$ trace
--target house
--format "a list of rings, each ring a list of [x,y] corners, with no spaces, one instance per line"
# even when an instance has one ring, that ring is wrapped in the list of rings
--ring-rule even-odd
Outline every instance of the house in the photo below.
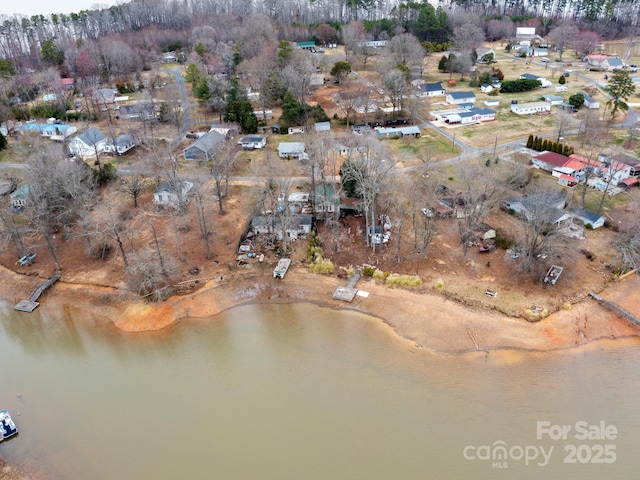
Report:
[[[578,184],[578,180],[576,177],[566,174],[561,174],[559,177],[558,183],[562,186],[568,187],[570,188],[574,187]]]
[[[312,73],[309,78],[309,86],[313,87],[314,86],[320,86],[324,85],[325,80],[324,75],[323,73]]]
[[[329,214],[338,213],[340,208],[340,199],[336,192],[335,187],[330,184],[324,183],[316,186],[314,196],[314,209],[316,214]]]
[[[419,127],[415,126],[408,126],[406,127],[380,128],[376,130],[378,138],[383,139],[388,138],[397,139],[407,137],[411,137],[418,138],[421,133]]]
[[[568,158],[566,163],[559,167],[554,168],[552,172],[552,176],[557,177],[561,177],[562,174],[568,175],[581,182],[586,176],[588,171],[598,167],[598,163],[587,159],[578,155],[572,154]]]
[[[623,69],[624,65],[620,57],[616,56],[611,56],[600,54],[591,54],[593,55],[588,55],[583,59],[587,64],[590,70],[597,71],[611,71],[615,69]]]
[[[162,58],[164,63],[175,63],[178,61],[178,57],[174,51],[170,51],[172,52],[164,52]]]
[[[317,122],[314,124],[314,128],[315,132],[327,132],[331,130],[331,125],[330,121],[326,121],[324,122]]]
[[[484,105],[488,107],[492,107],[499,106],[500,100],[498,99],[489,99],[484,101]]]
[[[296,43],[301,49],[311,51],[315,51],[316,47],[315,45],[315,41],[305,41],[303,42],[296,42]]]
[[[541,101],[536,102],[516,103],[511,103],[511,111],[518,115],[524,115],[541,114],[550,113],[551,109],[551,105],[547,102]]]
[[[30,191],[30,184],[25,184],[18,188],[10,194],[10,204],[12,208],[18,210],[24,207]]]
[[[589,210],[577,207],[571,210],[573,217],[581,221],[586,226],[590,226],[594,229],[604,226],[605,222],[605,218],[598,214]]]
[[[118,91],[116,89],[106,88],[101,88],[94,91],[92,95],[92,100],[95,105],[104,105],[111,104],[115,103],[116,96],[118,95]]]
[[[154,193],[153,203],[159,206],[179,207],[185,204],[187,200],[188,192],[193,188],[193,183],[186,181],[168,181],[159,186]]]
[[[110,141],[105,144],[103,152],[113,154],[122,155],[132,149],[136,146],[133,136],[130,134],[122,134],[115,138],[117,139],[113,142]]]
[[[561,192],[547,192],[525,196],[518,196],[506,198],[503,202],[503,206],[517,214],[521,215],[528,220],[532,220],[538,218],[550,224],[559,224],[571,218],[571,215],[563,210],[566,205],[566,200],[565,195]]]
[[[603,166],[600,170],[603,179],[608,182],[611,181],[611,184],[615,186],[622,182],[623,180],[628,178],[632,176],[631,174],[632,166],[619,162],[613,161],[606,166]]]
[[[77,128],[73,125],[49,123],[44,124],[38,123],[27,123],[20,127],[20,133],[30,132],[34,132],[45,138],[55,141],[63,141],[72,134],[77,132]]]
[[[84,157],[86,156],[97,155],[103,152],[108,142],[108,137],[96,127],[92,127],[73,138],[69,143],[68,147],[70,154]]]
[[[559,85],[554,88],[555,92],[566,92],[568,91],[568,87],[565,85]]]
[[[536,31],[535,27],[517,27],[516,30],[516,34],[515,38],[519,40],[534,39],[537,37]]]
[[[63,89],[69,91],[73,90],[75,86],[75,79],[70,77],[64,77],[66,78],[61,78],[61,82],[62,86]]]
[[[470,91],[466,91],[462,92],[452,92],[446,95],[446,102],[452,104],[458,105],[464,103],[475,103],[476,97],[474,93]]]
[[[267,137],[263,135],[247,135],[249,136],[242,137],[238,140],[237,144],[241,146],[243,150],[248,150],[261,149],[265,147],[267,142]]]
[[[534,80],[538,80],[540,83],[540,87],[543,88],[547,88],[552,86],[551,82],[545,78],[537,75],[526,73],[520,75],[520,79]]]
[[[637,158],[624,154],[617,154],[610,157],[601,153],[598,157],[598,160],[602,162],[611,162],[613,161],[622,163],[631,167],[630,170],[630,176],[635,177],[640,177],[640,162]]]
[[[293,127],[288,127],[288,133],[289,135],[294,134],[301,134],[305,133],[305,127],[303,126],[291,126]]]
[[[495,120],[496,116],[495,111],[487,108],[479,108],[475,107],[468,110],[462,110],[442,115],[444,122],[451,125],[458,124],[464,125],[467,124],[475,124]]]
[[[423,83],[418,86],[418,97],[427,97],[446,96],[446,90],[442,86],[441,82],[436,82],[432,83]]]
[[[598,101],[594,99],[589,95],[584,92],[581,91],[577,93],[583,96],[584,100],[584,106],[585,106],[590,109],[598,109],[600,106]]]
[[[280,158],[306,160],[309,158],[307,153],[305,151],[306,147],[304,142],[280,142],[278,145],[278,151]]]
[[[251,230],[256,234],[276,234],[279,239],[283,239],[283,234],[281,224],[281,215],[266,214],[254,216],[251,221]],[[296,240],[300,236],[310,234],[312,227],[312,215],[306,214],[292,214],[284,217],[285,227],[287,237],[292,240]]]
[[[134,121],[147,121],[156,119],[154,108],[151,103],[140,103],[142,104],[126,105],[119,105],[117,117],[119,119]]]
[[[564,103],[564,99],[561,97],[556,95],[550,94],[546,94],[541,97],[547,102],[551,104],[549,105],[556,106],[561,105]]]
[[[216,152],[224,143],[226,139],[225,135],[215,130],[211,130],[196,140],[189,146],[182,151],[186,160],[207,160],[215,156]]]
[[[555,168],[564,166],[569,159],[565,156],[558,153],[547,151],[545,151],[533,157],[532,158],[532,163],[534,167],[551,173]]]
[[[364,41],[359,41],[357,44],[358,47],[366,47],[375,48],[384,47],[388,44],[388,40],[366,40]]]
[[[222,134],[225,138],[229,139],[236,135],[240,133],[241,129],[240,125],[232,122],[228,123],[213,122],[210,128],[210,131],[214,131]]]
[[[483,83],[480,88],[482,93],[491,93],[494,89],[495,88],[491,85],[484,83]]]
[[[273,118],[273,114],[272,110],[255,110],[257,111],[253,111],[253,113],[256,117],[258,121],[263,121],[270,120]]]
[[[495,51],[490,47],[481,46],[476,48],[477,60],[477,64],[483,64],[492,63],[496,61],[497,56]]]

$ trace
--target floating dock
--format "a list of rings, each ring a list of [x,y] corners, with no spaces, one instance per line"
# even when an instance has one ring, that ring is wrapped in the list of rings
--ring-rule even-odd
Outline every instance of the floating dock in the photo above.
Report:
[[[32,312],[39,305],[38,298],[50,287],[57,281],[60,279],[60,275],[56,274],[38,286],[32,293],[28,300],[23,300],[14,306],[15,310],[27,312]]]

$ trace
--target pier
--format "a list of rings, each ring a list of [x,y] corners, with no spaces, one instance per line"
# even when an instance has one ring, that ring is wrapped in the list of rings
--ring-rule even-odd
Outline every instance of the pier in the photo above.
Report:
[[[597,301],[608,308],[614,311],[628,320],[636,326],[640,327],[640,320],[632,314],[624,309],[618,305],[614,303],[603,299],[593,292],[589,292],[589,295]]]
[[[14,306],[15,310],[27,312],[31,312],[40,304],[37,301],[42,294],[57,281],[60,279],[60,275],[56,274],[35,288],[28,300],[23,300]]]

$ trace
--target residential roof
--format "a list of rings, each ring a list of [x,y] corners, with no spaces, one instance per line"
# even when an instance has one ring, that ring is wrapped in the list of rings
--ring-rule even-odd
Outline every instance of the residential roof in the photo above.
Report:
[[[85,145],[93,146],[99,143],[107,138],[105,134],[100,131],[97,127],[92,127],[87,130],[76,136],[76,138],[82,141]]]
[[[24,125],[19,129],[22,131],[30,131],[42,133],[62,133],[72,126],[71,125],[63,124],[51,124],[33,123],[29,123]]]
[[[491,109],[487,108],[477,107],[475,107],[465,112],[461,112],[458,114],[462,117],[465,117],[477,115],[488,115],[495,114],[495,111]]]
[[[536,31],[535,27],[517,27],[516,32],[516,36],[534,36],[536,35]]]
[[[525,73],[519,76],[521,77],[519,78],[524,79],[539,80],[542,78],[539,76],[534,74],[526,73]]]
[[[587,102],[591,103],[596,102],[591,96],[582,91],[577,92],[577,93],[582,95],[584,99],[585,102]]]
[[[513,104],[512,103],[511,107],[522,107],[529,108],[538,106],[542,106],[549,107],[550,109],[550,105],[548,102],[544,101],[536,101],[532,102],[529,102]]]
[[[557,167],[561,167],[565,165],[569,159],[565,156],[558,153],[549,151],[544,152],[535,156],[535,159]]]
[[[199,150],[205,153],[210,153],[215,146],[226,138],[225,135],[214,130],[211,130],[196,140],[188,147],[184,149],[184,153],[188,150],[195,149]]]
[[[120,134],[115,140],[115,145],[119,147],[123,147],[128,145],[134,142],[134,137],[130,134]]]
[[[424,83],[420,85],[419,86],[420,90],[422,90],[427,92],[440,91],[445,89],[442,86],[441,82],[435,82],[433,83]]]
[[[73,78],[67,77],[65,78],[61,78],[61,82],[63,86],[67,86],[74,85],[75,81],[75,79]]]
[[[596,213],[586,209],[578,207],[574,207],[576,208],[571,209],[572,213],[584,220],[586,220],[585,223],[590,223],[595,224],[602,219],[602,216]]]
[[[304,142],[280,142],[278,146],[278,150],[280,154],[293,154],[300,153],[304,152],[306,147]]]
[[[302,48],[310,48],[315,47],[315,42],[313,41],[305,41],[303,42],[296,42],[298,46],[299,46]]]
[[[315,122],[314,127],[316,132],[324,131],[328,131],[331,129],[331,125],[330,121],[326,121],[324,122]]]
[[[246,135],[248,136],[241,137],[238,141],[239,144],[246,143],[250,143],[261,142],[266,137],[263,135]]]
[[[449,95],[454,99],[474,98],[476,97],[474,93],[470,91],[458,91],[456,92],[451,92],[447,95]]]
[[[24,184],[18,188],[13,192],[9,195],[12,200],[22,200],[26,199],[30,191],[30,184]]]
[[[583,169],[588,165],[583,162],[578,160],[569,158],[567,162],[563,165],[563,168],[574,170],[581,170]]]
[[[640,179],[638,177],[632,176],[634,177],[628,177],[624,179],[623,179],[619,182],[622,183],[627,186],[632,186],[637,184],[640,183]]]
[[[415,126],[408,126],[404,127],[384,128],[377,129],[378,135],[385,136],[396,133],[400,133],[403,135],[419,135],[421,132],[419,127]]]
[[[625,154],[617,154],[611,157],[611,158],[616,161],[631,166],[637,166],[640,162],[638,159]]]
[[[609,66],[616,67],[621,67],[624,65],[623,64],[622,60],[618,57],[617,56],[615,57],[608,57],[607,61],[609,65]]]

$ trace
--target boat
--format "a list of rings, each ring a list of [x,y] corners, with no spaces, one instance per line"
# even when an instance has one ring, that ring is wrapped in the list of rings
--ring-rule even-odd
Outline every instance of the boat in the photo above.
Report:
[[[18,433],[18,430],[9,413],[8,410],[0,410],[0,441],[8,438]]]
[[[279,260],[277,265],[273,273],[274,278],[279,279],[283,279],[290,265],[291,261],[291,260],[287,258],[284,258]]]

